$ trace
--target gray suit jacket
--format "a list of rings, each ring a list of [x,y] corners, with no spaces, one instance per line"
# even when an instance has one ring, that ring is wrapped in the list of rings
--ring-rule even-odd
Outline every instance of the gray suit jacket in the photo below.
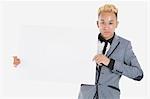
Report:
[[[106,55],[108,57],[114,60],[115,60],[113,67],[109,68],[106,66],[102,66],[100,71],[99,73],[97,68],[96,71],[96,80],[100,72],[99,81],[94,82],[97,83],[99,86],[99,95],[100,99],[120,99],[119,81],[122,75],[123,75],[129,78],[139,81],[143,78],[143,72],[137,59],[132,49],[131,42],[127,40],[116,35],[115,36],[112,42],[111,46]]]
[[[137,59],[135,55],[132,50],[131,43],[131,42],[127,40],[116,35],[115,36],[110,47],[110,48],[107,53],[106,56],[114,60],[114,64],[112,67],[104,66],[102,66],[99,70],[96,66],[96,78],[95,85],[81,84],[80,92],[78,98],[79,99],[120,99],[119,81],[122,75],[123,75],[129,78],[139,81],[143,78],[143,72]]]

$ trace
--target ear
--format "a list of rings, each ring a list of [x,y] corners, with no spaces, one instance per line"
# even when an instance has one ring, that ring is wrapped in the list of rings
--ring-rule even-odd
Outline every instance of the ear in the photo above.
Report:
[[[119,21],[117,21],[116,25],[116,29],[118,27]]]
[[[99,22],[97,20],[97,26],[99,29]]]

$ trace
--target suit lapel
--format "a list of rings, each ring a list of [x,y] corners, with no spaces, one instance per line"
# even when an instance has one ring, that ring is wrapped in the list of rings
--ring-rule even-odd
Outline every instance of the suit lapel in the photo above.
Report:
[[[120,43],[119,40],[119,38],[116,34],[113,40],[109,50],[108,51],[106,55],[107,56],[109,57],[115,50]]]

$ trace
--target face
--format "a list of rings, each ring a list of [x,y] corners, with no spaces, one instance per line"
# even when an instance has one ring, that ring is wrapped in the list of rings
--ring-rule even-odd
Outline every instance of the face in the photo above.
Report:
[[[118,24],[117,19],[114,13],[112,12],[102,12],[99,17],[97,23],[97,27],[98,25],[99,30],[103,37],[107,40],[111,38],[112,37],[113,37],[115,31],[115,27],[116,29]]]

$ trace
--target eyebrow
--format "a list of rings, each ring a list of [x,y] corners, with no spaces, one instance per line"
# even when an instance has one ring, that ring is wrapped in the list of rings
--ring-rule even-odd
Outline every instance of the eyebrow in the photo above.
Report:
[[[115,20],[111,20],[108,22],[113,22]],[[104,19],[99,20],[102,21],[104,21]]]
[[[114,20],[110,20],[110,22],[114,22]]]

